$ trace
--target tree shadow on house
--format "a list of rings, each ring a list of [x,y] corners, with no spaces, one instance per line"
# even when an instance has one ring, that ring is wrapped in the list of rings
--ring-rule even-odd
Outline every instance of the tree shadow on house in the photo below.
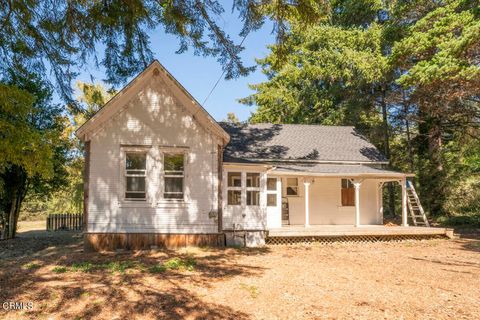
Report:
[[[278,124],[270,125],[263,127],[251,127],[246,124],[233,124],[224,122],[220,125],[229,133],[231,139],[224,152],[224,161],[233,161],[246,162],[246,159],[282,159],[288,152],[288,148],[282,145],[272,143],[272,140],[279,134],[282,129],[282,125]]]
[[[353,135],[359,138],[360,138],[364,145],[360,147],[360,153],[370,161],[388,161],[388,160],[385,155],[380,152],[365,136],[361,131],[355,128],[353,132]]]

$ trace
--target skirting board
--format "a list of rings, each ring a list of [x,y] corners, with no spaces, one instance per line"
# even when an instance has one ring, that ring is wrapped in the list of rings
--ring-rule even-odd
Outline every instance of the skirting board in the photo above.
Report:
[[[154,248],[159,248],[176,249],[186,247],[202,247],[206,246],[215,247],[223,247],[225,243],[225,238],[224,234],[167,234],[145,233],[84,233],[84,249],[86,252],[90,251],[114,251],[119,249],[130,250],[148,250]]]

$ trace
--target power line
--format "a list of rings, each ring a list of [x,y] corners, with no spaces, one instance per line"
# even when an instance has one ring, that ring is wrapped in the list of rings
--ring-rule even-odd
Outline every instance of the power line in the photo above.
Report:
[[[226,69],[225,69],[220,76],[214,85],[205,99],[202,104],[203,105],[205,105],[206,102],[209,98],[223,77],[226,71]],[[241,42],[240,41],[240,45],[241,47],[243,43],[248,35],[248,32],[243,38]],[[232,62],[231,60],[230,63]]]

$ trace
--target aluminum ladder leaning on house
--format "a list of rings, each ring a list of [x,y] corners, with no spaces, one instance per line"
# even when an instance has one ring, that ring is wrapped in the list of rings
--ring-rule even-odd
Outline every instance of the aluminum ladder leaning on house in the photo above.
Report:
[[[412,182],[407,179],[407,202],[410,215],[415,226],[423,226],[430,227],[428,220],[419,199]]]

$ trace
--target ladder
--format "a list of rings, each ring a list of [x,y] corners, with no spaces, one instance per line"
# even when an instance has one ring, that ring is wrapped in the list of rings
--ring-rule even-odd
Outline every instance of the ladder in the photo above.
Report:
[[[407,179],[407,189],[406,187],[407,195],[407,202],[410,215],[415,226],[423,226],[430,227],[430,226],[425,213],[419,199],[412,182]]]

